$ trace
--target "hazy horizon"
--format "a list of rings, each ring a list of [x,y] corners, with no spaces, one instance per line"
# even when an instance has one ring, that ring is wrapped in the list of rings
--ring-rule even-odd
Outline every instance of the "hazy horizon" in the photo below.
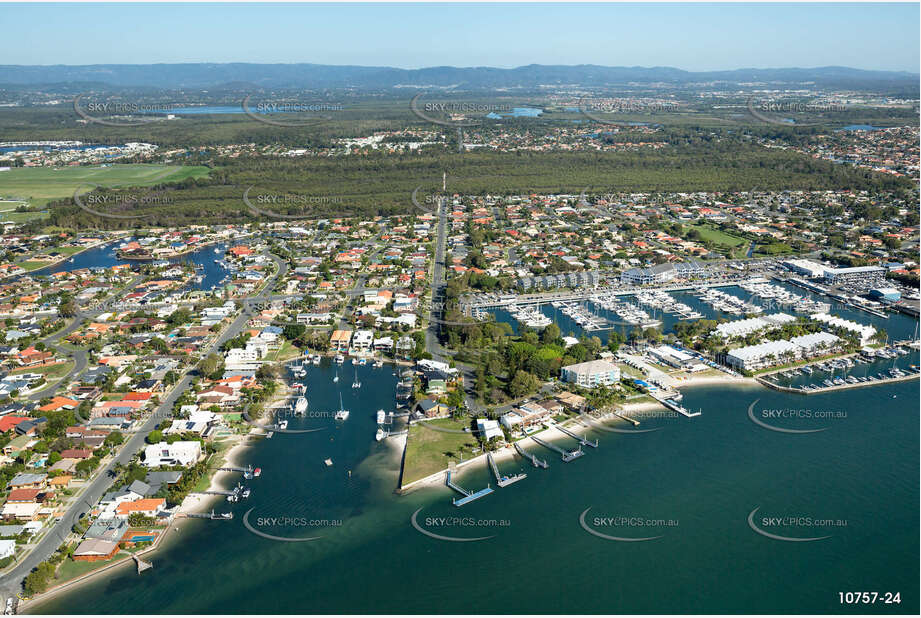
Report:
[[[21,66],[198,63],[309,64],[413,69],[443,66],[509,68],[531,65],[630,67],[669,67],[694,72],[746,69],[844,67],[868,70],[920,72],[919,3],[719,4],[562,4],[540,3],[486,4],[421,3],[417,4],[219,4],[15,4],[4,4],[5,32],[4,64]]]

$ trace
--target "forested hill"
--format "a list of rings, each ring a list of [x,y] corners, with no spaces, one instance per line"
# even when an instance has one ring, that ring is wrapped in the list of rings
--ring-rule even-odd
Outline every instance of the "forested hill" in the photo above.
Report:
[[[476,89],[497,87],[512,88],[532,88],[543,85],[602,87],[629,83],[682,85],[718,81],[733,83],[809,84],[820,87],[873,89],[886,91],[906,89],[917,92],[919,76],[908,72],[872,71],[843,67],[752,69],[704,72],[692,72],[670,67],[611,67],[592,65],[559,66],[547,65],[530,65],[507,69],[488,67],[433,67],[418,69],[308,64],[194,63],[185,64],[46,66],[0,65],[0,85],[29,85],[75,83],[93,83],[124,87],[180,88],[216,86],[237,83],[263,87],[379,89],[404,86]]]

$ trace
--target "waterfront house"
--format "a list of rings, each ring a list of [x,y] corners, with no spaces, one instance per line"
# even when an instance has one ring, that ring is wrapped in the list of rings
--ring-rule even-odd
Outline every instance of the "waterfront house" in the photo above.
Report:
[[[145,447],[143,465],[149,468],[153,468],[166,465],[175,465],[188,466],[197,462],[201,457],[201,443],[197,441],[178,441],[171,444],[161,442]]]
[[[103,561],[111,559],[119,552],[119,546],[118,542],[96,539],[86,539],[75,549],[72,555],[73,560],[78,561]]]
[[[157,517],[166,506],[166,500],[162,498],[143,498],[135,500],[123,502],[119,503],[115,510],[116,517],[123,518],[127,518],[133,514],[140,514],[149,517]]]
[[[476,422],[477,429],[479,436],[482,440],[487,442],[494,438],[504,439],[504,434],[499,425],[498,421],[490,419],[478,418]]]
[[[347,352],[351,343],[352,331],[345,329],[338,329],[333,331],[330,340],[330,348],[335,351],[340,352]]]
[[[606,385],[617,384],[620,379],[620,368],[609,362],[601,360],[596,360],[567,366],[562,368],[562,375],[563,381],[573,383],[585,388],[592,388],[599,385]]]
[[[444,404],[431,399],[425,399],[418,402],[417,406],[417,410],[422,413],[425,418],[435,418],[448,416],[449,408]]]

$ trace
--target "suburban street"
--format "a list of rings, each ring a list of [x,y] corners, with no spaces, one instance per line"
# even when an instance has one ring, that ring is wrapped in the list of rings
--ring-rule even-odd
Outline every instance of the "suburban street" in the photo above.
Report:
[[[116,456],[110,459],[85,486],[77,499],[60,519],[48,530],[29,555],[0,578],[0,593],[4,597],[13,596],[21,590],[22,581],[38,564],[48,559],[59,546],[65,541],[73,526],[83,514],[93,507],[111,486],[116,466],[129,464],[144,446],[146,437],[163,419],[171,417],[173,405],[197,377],[197,365],[189,368],[183,376],[172,388],[159,406],[126,441]],[[202,354],[202,358],[218,351],[225,342],[237,336],[244,328],[251,317],[242,310],[235,319]],[[271,293],[276,283],[287,272],[287,263],[276,256],[269,254],[277,267],[276,272],[260,292],[244,301],[263,301]],[[79,315],[72,324],[57,334],[57,338],[76,329],[82,319]]]

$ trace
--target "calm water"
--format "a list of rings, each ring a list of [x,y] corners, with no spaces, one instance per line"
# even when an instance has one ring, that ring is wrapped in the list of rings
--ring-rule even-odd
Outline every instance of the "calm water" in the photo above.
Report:
[[[86,250],[63,262],[47,267],[33,271],[31,275],[46,275],[59,272],[67,272],[87,268],[109,268],[116,265],[125,264],[135,265],[148,263],[129,260],[124,260],[117,257],[116,251],[119,241]],[[214,259],[222,259],[228,245],[219,243],[167,261],[173,263],[190,262],[203,266],[197,273],[203,275],[203,280],[199,283],[194,281],[182,289],[209,290],[221,284],[222,279],[229,273],[226,269],[215,263]],[[219,249],[220,253],[215,253],[214,249]]]
[[[385,443],[374,442],[375,409],[392,409],[395,378],[391,369],[358,368],[362,389],[350,389],[355,369],[345,364],[338,385],[331,382],[335,367],[310,367],[307,380],[310,411],[338,410],[340,393],[352,416],[344,423],[315,418],[293,419],[289,428],[323,427],[319,433],[275,436],[248,449],[239,460],[264,468],[262,477],[248,482],[254,495],[239,505],[218,504],[235,512],[233,521],[185,522],[170,546],[153,556],[154,568],[140,576],[129,567],[33,609],[45,613],[673,613],[805,613],[873,612],[918,613],[918,385],[914,382],[803,397],[752,387],[686,389],[685,405],[704,412],[699,418],[663,418],[644,421],[642,427],[662,430],[633,436],[596,431],[601,446],[569,465],[545,449],[538,454],[550,461],[550,470],[534,470],[518,458],[499,463],[504,473],[526,470],[527,479],[459,509],[451,505],[449,489],[434,486],[401,497],[394,494],[400,459]],[[845,412],[847,417],[824,421],[828,431],[795,436],[767,431],[748,420],[747,409],[758,398],[757,409],[804,408]],[[772,533],[793,536],[833,535],[821,542],[781,542],[758,535],[748,527],[747,516],[758,506],[760,516],[795,516],[847,520],[835,529],[770,528]],[[655,541],[631,543],[603,540],[584,531],[578,520],[587,507],[590,526],[594,517],[632,516],[677,520],[677,526],[631,529],[592,526],[602,533],[629,537],[663,535]],[[278,536],[323,538],[301,543],[271,541],[246,531],[241,518],[251,508],[250,523],[269,517],[342,519],[342,526],[256,526]],[[901,591],[902,606],[840,607],[839,590]],[[486,520],[505,520],[510,525],[438,527],[425,518],[457,515]],[[455,537],[496,536],[480,542],[449,543],[424,536],[410,525],[410,516],[420,507],[419,522],[429,531]],[[492,480],[483,464],[460,475],[459,484],[476,490]]]
[[[508,112],[503,112],[499,113],[493,112],[486,114],[486,117],[492,119],[500,119],[505,117],[522,118],[536,118],[542,116],[543,110],[535,108],[523,108],[517,107]]]

